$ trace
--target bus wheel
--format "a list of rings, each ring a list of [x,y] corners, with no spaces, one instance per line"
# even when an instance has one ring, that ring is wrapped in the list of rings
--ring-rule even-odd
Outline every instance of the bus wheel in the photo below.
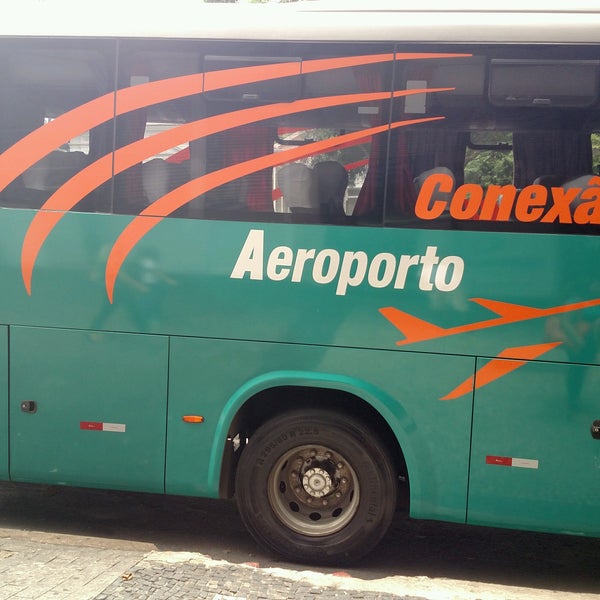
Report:
[[[286,414],[265,424],[255,432],[242,454],[237,472],[236,493],[241,517],[253,537],[265,548],[289,559],[314,563],[352,562],[363,556],[374,547],[387,530],[395,510],[397,482],[390,459],[378,439],[367,426],[357,420],[324,410],[304,410]]]

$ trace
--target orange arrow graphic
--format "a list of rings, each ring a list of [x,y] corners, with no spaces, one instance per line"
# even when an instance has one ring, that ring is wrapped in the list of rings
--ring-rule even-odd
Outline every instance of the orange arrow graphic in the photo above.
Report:
[[[470,300],[496,313],[499,317],[449,328],[440,327],[393,307],[380,308],[379,312],[399,330],[405,335],[405,339],[398,341],[398,346],[436,339],[534,319],[556,315],[600,305],[600,298],[543,309],[535,308],[509,303],[479,298],[474,298]]]
[[[500,354],[485,365],[474,374],[448,394],[440,399],[443,400],[451,400],[456,399],[473,391],[487,385],[525,365],[528,360],[532,360],[538,357],[560,345],[562,341],[542,344],[518,347],[505,349]]]

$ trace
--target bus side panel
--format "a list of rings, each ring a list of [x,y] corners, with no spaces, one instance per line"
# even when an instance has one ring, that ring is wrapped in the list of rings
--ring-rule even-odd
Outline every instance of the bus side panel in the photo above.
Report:
[[[476,391],[475,397],[468,521],[474,523],[571,533],[600,534],[600,440],[593,439],[590,431],[593,421],[600,418],[600,405],[597,392],[600,382],[600,367],[534,362],[505,361],[516,371]],[[477,361],[479,369],[490,361]]]
[[[411,480],[411,513],[415,516],[465,522],[465,512],[472,403],[471,395],[449,402],[441,400],[458,373],[473,373],[473,358],[414,353],[206,339],[172,338],[171,345],[166,489],[167,493],[217,496],[223,451],[230,421],[245,400],[262,390],[282,386],[306,386],[306,397],[310,400],[311,386],[343,390],[367,400],[387,419],[405,454]],[[302,408],[297,399],[292,402],[283,391],[277,400],[288,409]],[[204,423],[187,423],[182,420],[183,415],[204,416]]]
[[[8,328],[3,325],[0,329],[0,480],[7,480],[9,477],[9,418],[8,393]]]
[[[164,491],[164,467],[168,338],[153,336],[22,327],[12,327],[10,340],[11,362],[11,443],[10,452],[12,480],[158,492]]]

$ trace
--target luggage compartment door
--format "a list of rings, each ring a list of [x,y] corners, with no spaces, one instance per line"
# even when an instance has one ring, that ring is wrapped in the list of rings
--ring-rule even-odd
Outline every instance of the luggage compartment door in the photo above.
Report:
[[[10,331],[10,474],[11,480],[157,492],[164,492],[164,476],[168,354],[168,337],[25,327],[12,327]]]
[[[470,483],[469,488],[468,521],[472,523],[561,532],[600,534],[600,439],[595,439],[592,430],[593,422],[600,419],[600,401],[597,394],[600,381],[600,367],[546,362],[505,361],[502,365],[509,374],[475,391]],[[490,360],[479,360],[478,371]]]

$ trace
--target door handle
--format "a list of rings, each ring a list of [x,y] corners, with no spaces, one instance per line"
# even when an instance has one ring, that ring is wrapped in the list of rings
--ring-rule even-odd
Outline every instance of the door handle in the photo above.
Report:
[[[29,401],[25,401],[21,402],[21,408],[22,412],[28,413],[32,414],[37,412],[37,403],[34,401],[27,400]]]
[[[600,440],[600,420],[596,420],[592,423],[591,430],[591,434],[594,439],[596,439]]]

